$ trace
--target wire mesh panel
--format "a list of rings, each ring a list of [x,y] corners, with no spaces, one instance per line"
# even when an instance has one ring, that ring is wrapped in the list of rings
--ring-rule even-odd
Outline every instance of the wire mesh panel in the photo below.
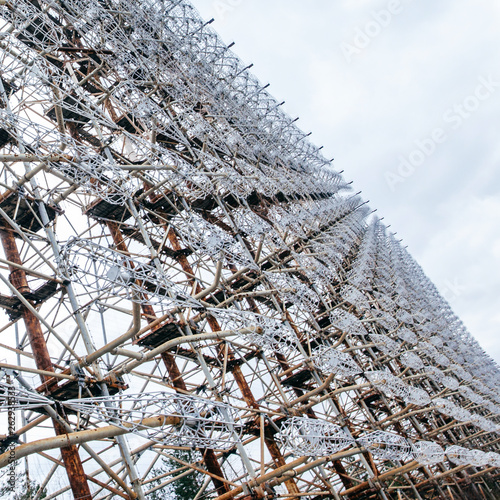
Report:
[[[404,460],[412,457],[412,452],[410,443],[404,438],[398,435],[382,431],[375,431],[357,438],[357,441],[372,454],[377,457],[389,460]]]
[[[471,450],[457,445],[453,445],[445,449],[445,452],[447,457],[453,464],[458,465],[469,465],[474,458]]]
[[[323,347],[312,352],[312,360],[315,366],[320,370],[326,373],[331,373],[340,378],[350,377],[362,373],[362,370],[348,354],[330,347]]]
[[[412,451],[414,458],[418,462],[423,465],[431,465],[443,462],[445,458],[445,453],[443,449],[436,443],[428,441],[419,441],[412,444]]]
[[[132,433],[147,437],[152,440],[171,445],[205,448],[230,449],[239,441],[242,430],[241,424],[235,423],[236,412],[229,405],[192,396],[161,392],[144,394],[129,394],[117,397],[103,397],[79,400],[68,400],[64,402],[64,406],[90,416],[102,422],[110,422],[117,427],[121,427]],[[165,417],[162,424],[154,427],[147,425],[151,418],[156,416]],[[167,417],[174,417],[174,425]]]
[[[342,428],[329,422],[301,417],[292,417],[283,423],[278,437],[285,447],[295,454],[314,456],[324,456],[331,455],[354,444],[354,439],[347,434]]]
[[[150,263],[133,259],[114,250],[99,245],[88,240],[72,239],[61,249],[62,266],[62,274],[71,281],[75,281],[85,288],[93,289],[102,292],[109,292],[115,295],[124,295],[129,299],[139,303],[168,302],[187,307],[200,307],[199,303],[191,297],[179,286],[169,280],[167,276]]]
[[[30,391],[16,383],[11,382],[1,381],[0,384],[0,397],[1,407],[3,411],[23,409],[23,410],[39,408],[43,406],[53,404],[53,401],[34,391]]]

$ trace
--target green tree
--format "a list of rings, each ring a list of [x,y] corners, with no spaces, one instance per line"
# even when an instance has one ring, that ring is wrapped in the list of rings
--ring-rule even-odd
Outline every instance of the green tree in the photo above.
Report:
[[[38,492],[39,484],[35,481],[30,480],[26,472],[20,474],[16,474],[16,480],[14,488],[9,484],[7,479],[4,479],[0,485],[0,498],[7,500],[32,500]],[[39,497],[41,499],[45,498],[47,495],[45,488]]]
[[[178,479],[161,489],[154,492],[148,496],[148,500],[193,500],[201,487],[205,476],[199,472],[185,468],[176,460],[169,458],[163,457],[160,466],[152,470],[152,475],[156,476],[177,471],[170,476],[153,481],[151,485],[157,485],[166,480],[178,477]],[[198,453],[190,450],[182,451],[178,450],[171,454],[184,463],[194,463],[198,461]],[[202,497],[206,499],[207,495]]]

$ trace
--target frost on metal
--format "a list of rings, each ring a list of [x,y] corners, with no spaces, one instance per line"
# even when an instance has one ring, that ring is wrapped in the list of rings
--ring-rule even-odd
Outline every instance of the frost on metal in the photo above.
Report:
[[[484,352],[399,241],[373,213],[276,100],[186,0],[6,0],[0,2],[0,236],[1,243],[0,306],[4,314],[0,347],[0,423],[6,430],[0,438],[0,467],[8,467],[11,447],[36,483],[44,485],[50,498],[144,498],[201,473],[197,498],[268,496],[399,499],[419,496],[426,499],[498,497],[500,410],[498,366]],[[179,462],[176,472],[160,467],[164,456]]]

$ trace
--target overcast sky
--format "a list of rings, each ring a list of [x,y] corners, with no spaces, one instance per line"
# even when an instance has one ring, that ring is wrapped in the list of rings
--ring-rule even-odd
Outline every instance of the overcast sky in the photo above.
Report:
[[[500,173],[498,168],[500,161],[500,2],[492,0],[448,0],[420,2],[410,0],[191,0],[205,19],[216,18],[213,26],[226,43],[237,42],[233,50],[246,63],[254,63],[253,72],[264,83],[271,83],[270,91],[279,100],[286,100],[286,109],[306,132],[313,132],[311,141],[324,147],[326,157],[335,158],[334,165],[364,196],[399,236],[472,333],[490,355],[500,362]]]

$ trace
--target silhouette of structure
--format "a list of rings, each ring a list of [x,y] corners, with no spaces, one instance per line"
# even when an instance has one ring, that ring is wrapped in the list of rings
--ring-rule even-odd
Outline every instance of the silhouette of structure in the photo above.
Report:
[[[0,467],[27,467],[50,498],[142,499],[195,472],[205,478],[196,498],[431,499],[499,499],[500,431],[499,372],[408,253],[372,213],[273,98],[185,0],[1,0],[0,5],[0,233],[2,245],[0,306],[3,310],[0,393],[5,426]],[[179,470],[158,474],[162,456],[179,460]],[[198,449],[195,463],[185,463],[175,451]]]

